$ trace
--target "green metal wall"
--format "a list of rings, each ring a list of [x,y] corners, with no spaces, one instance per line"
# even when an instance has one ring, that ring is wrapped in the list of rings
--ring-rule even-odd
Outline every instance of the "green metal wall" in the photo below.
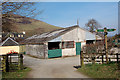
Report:
[[[48,50],[48,58],[61,57],[62,55],[62,49],[56,49],[52,50]]]

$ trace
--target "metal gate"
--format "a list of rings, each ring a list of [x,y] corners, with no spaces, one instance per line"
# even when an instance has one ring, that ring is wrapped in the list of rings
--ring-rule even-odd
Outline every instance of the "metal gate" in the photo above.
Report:
[[[62,49],[55,49],[53,50],[48,50],[48,58],[50,58],[61,57],[62,55]]]

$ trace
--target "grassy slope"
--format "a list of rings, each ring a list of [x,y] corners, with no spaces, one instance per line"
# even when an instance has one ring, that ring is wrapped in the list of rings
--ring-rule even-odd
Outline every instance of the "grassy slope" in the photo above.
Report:
[[[20,32],[25,31],[27,36],[31,36],[35,34],[39,34],[50,31],[57,29],[59,29],[59,27],[53,26],[43,22],[35,21],[35,22],[30,23],[32,24],[23,24],[19,25],[18,23],[19,27],[18,31],[19,29],[18,33],[20,31],[22,31]]]
[[[15,22],[12,22],[14,27],[12,27],[12,31],[15,32],[20,32],[25,31],[27,36],[31,36],[35,34],[39,34],[50,31],[57,29],[60,29],[61,27],[54,26],[41,21],[29,18],[16,15],[14,15],[11,19]]]
[[[93,65],[89,64],[84,66],[84,67],[78,69],[78,71],[84,74],[90,76],[88,77],[97,78],[120,78],[119,74],[118,65],[115,63],[112,63],[108,64],[97,64]]]

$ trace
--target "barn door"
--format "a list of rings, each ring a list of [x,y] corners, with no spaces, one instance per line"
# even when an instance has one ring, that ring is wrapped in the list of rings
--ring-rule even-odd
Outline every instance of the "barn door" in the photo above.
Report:
[[[76,42],[76,55],[80,55],[81,49],[81,42]]]

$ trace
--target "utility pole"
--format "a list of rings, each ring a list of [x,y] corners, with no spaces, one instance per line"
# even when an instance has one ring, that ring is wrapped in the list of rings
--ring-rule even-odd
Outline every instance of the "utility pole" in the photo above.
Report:
[[[107,34],[107,28],[104,28],[104,36],[105,48],[106,59],[106,63],[108,63],[108,52],[107,47],[108,49],[107,44],[107,36],[108,32]]]
[[[79,20],[77,18],[77,24],[79,27]]]

